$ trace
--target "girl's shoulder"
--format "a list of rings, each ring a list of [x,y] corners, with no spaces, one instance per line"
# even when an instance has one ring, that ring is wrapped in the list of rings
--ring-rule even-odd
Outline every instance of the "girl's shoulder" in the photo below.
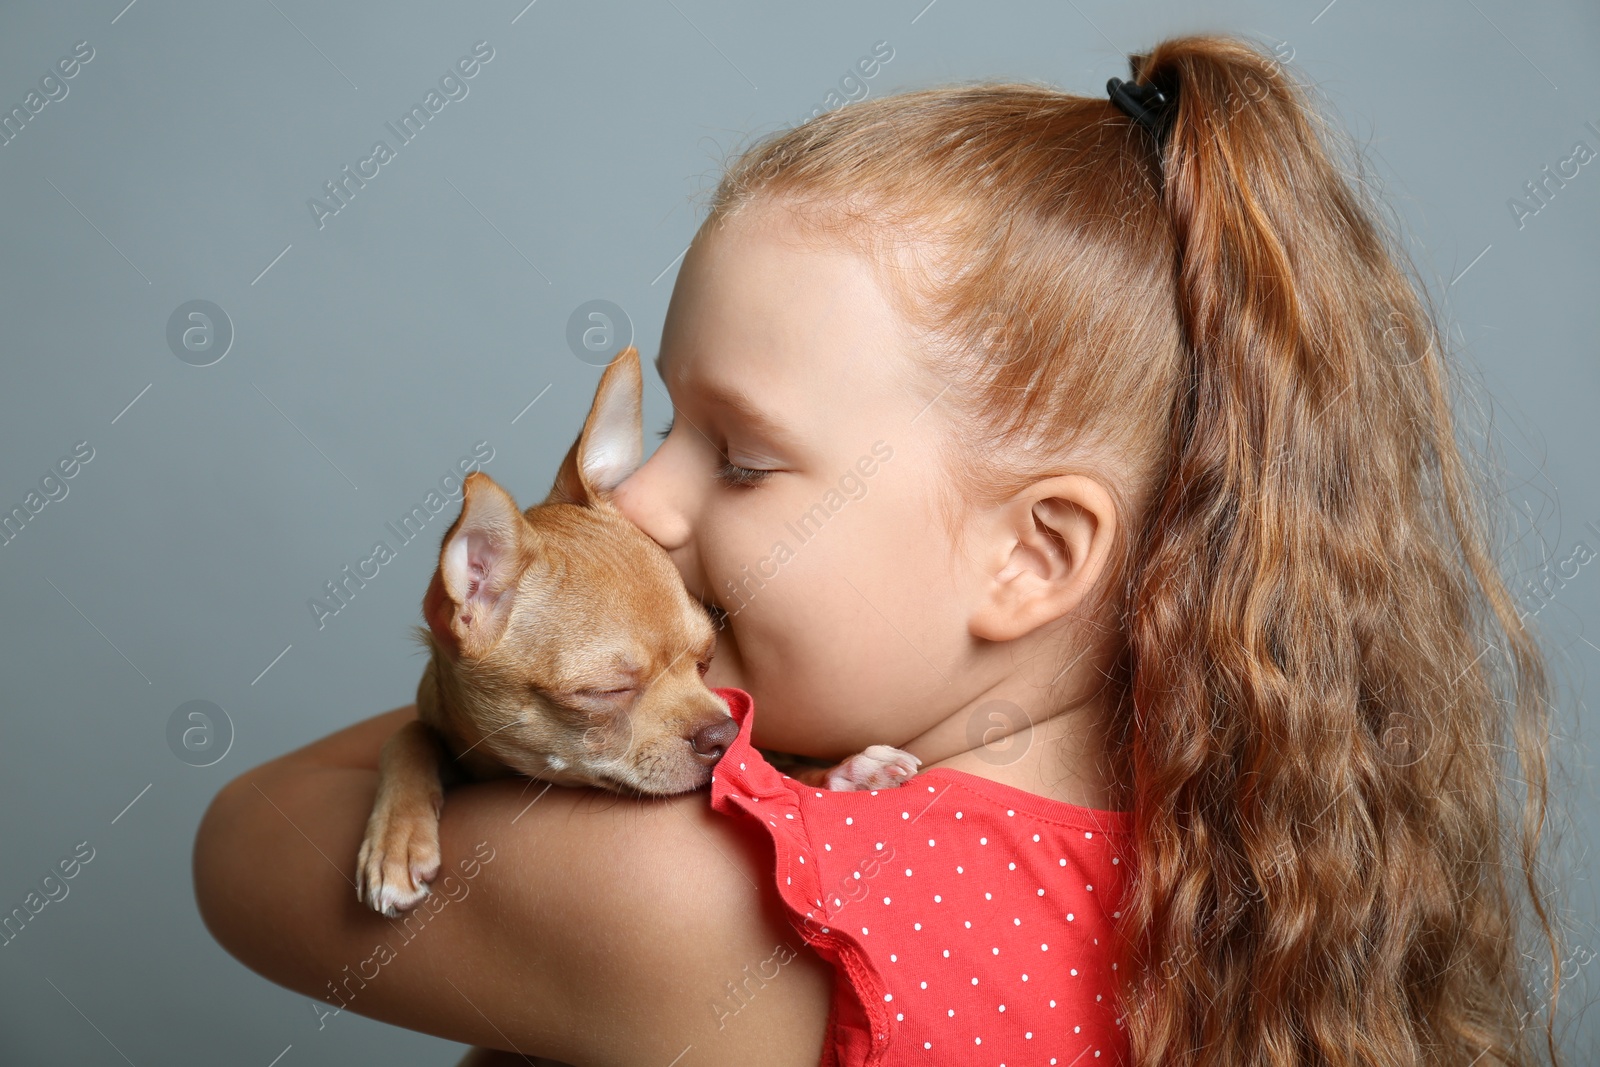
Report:
[[[890,1062],[927,1054],[1017,1056],[1070,1062],[1091,1047],[1103,1053],[1095,1063],[1119,1062],[1125,1055],[1113,1005],[1113,934],[1129,861],[1130,814],[1071,805],[952,768],[930,768],[896,789],[838,793],[803,784],[773,768],[751,744],[752,705],[741,689],[720,689],[741,729],[712,779],[712,809],[761,828],[772,839],[775,884],[797,932],[836,969],[828,1042],[838,1064]]]

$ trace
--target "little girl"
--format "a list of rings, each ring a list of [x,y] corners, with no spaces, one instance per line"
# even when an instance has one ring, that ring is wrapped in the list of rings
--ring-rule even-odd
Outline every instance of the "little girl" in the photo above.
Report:
[[[1488,518],[1455,441],[1442,336],[1377,209],[1341,171],[1336,139],[1276,58],[1232,37],[1165,40],[1100,98],[1024,84],[969,84],[858,102],[765,139],[728,171],[677,279],[657,361],[676,415],[657,452],[615,491],[612,503],[663,547],[723,627],[708,676],[741,726],[709,791],[656,801],[504,780],[453,789],[439,828],[448,879],[402,928],[363,909],[347,885],[372,796],[379,744],[415,707],[380,715],[241,776],[215,800],[196,838],[196,890],[207,925],[227,948],[265,976],[313,997],[318,1032],[345,1009],[488,1048],[585,1064],[1529,1065],[1533,1056],[1527,991],[1508,869],[1521,871],[1553,960],[1560,959],[1534,872],[1545,796],[1545,665],[1492,563]],[[907,750],[921,771],[896,789],[832,793],[785,776],[762,749],[831,763],[876,743]],[[1512,729],[1531,816],[1511,850],[1495,751]]]

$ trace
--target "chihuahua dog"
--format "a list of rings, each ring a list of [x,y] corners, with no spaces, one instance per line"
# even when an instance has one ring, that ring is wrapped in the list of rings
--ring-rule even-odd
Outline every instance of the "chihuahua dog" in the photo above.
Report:
[[[417,690],[418,717],[393,734],[381,748],[378,789],[357,862],[357,898],[392,918],[421,902],[441,865],[438,826],[445,784],[518,774],[562,785],[595,787],[628,795],[669,795],[702,788],[739,729],[724,703],[703,681],[725,612],[691,596],[666,552],[610,502],[611,491],[640,465],[642,377],[637,349],[629,345],[604,370],[587,419],[544,502],[520,511],[510,495],[481,470],[466,475],[461,513],[445,533],[415,636],[431,653]],[[793,778],[833,790],[891,788],[915,775],[920,759],[889,746],[875,745],[835,766],[774,753],[771,760]]]

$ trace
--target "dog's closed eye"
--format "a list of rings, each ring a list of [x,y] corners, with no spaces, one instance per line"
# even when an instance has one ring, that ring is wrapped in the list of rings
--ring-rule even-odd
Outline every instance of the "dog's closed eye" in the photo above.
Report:
[[[575,690],[571,695],[579,705],[599,706],[609,711],[623,708],[631,702],[639,691],[637,687],[618,687],[606,689],[594,688]]]

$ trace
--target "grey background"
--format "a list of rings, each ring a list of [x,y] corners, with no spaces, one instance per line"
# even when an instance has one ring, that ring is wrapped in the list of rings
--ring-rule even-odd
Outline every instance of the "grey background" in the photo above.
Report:
[[[1600,8],[1583,0],[1235,3],[837,2],[759,6],[730,0],[329,5],[293,0],[238,4],[109,0],[0,8],[0,109],[10,110],[82,39],[95,55],[0,153],[0,345],[0,510],[10,510],[81,440],[94,456],[0,555],[4,694],[0,770],[0,911],[10,911],[82,840],[95,856],[0,955],[0,1060],[8,1064],[172,1064],[453,1063],[465,1047],[343,1013],[319,1031],[308,1000],[256,977],[212,942],[195,912],[189,873],[193,831],[214,791],[242,770],[354,721],[411,701],[422,662],[408,638],[452,504],[320,629],[307,603],[369,548],[480,440],[494,448],[485,468],[525,504],[543,496],[586,411],[600,371],[568,347],[568,320],[586,300],[610,299],[627,311],[646,360],[653,357],[675,273],[724,154],[744,139],[808,118],[880,39],[895,53],[866,89],[873,95],[970,77],[1037,79],[1096,95],[1132,52],[1173,33],[1215,28],[1286,43],[1361,142],[1495,419],[1484,433],[1503,456],[1512,522],[1505,566],[1531,581],[1600,543],[1600,439],[1596,435],[1600,161],[1591,162],[1520,228],[1506,202],[1581,141],[1600,151]],[[1597,780],[1581,729],[1586,678],[1600,662],[1600,565],[1577,566],[1536,616],[1561,681],[1555,832],[1570,954],[1564,1050],[1595,1063],[1597,1024],[1574,1013],[1590,996],[1600,914],[1591,877]],[[320,229],[306,203],[376,140],[480,39],[495,51],[456,99]],[[169,316],[196,298],[220,305],[236,331],[226,358],[203,368],[179,360],[166,341]],[[168,745],[168,719],[192,699],[222,707],[237,734],[211,767],[187,766]],[[671,411],[647,370],[647,449]]]

